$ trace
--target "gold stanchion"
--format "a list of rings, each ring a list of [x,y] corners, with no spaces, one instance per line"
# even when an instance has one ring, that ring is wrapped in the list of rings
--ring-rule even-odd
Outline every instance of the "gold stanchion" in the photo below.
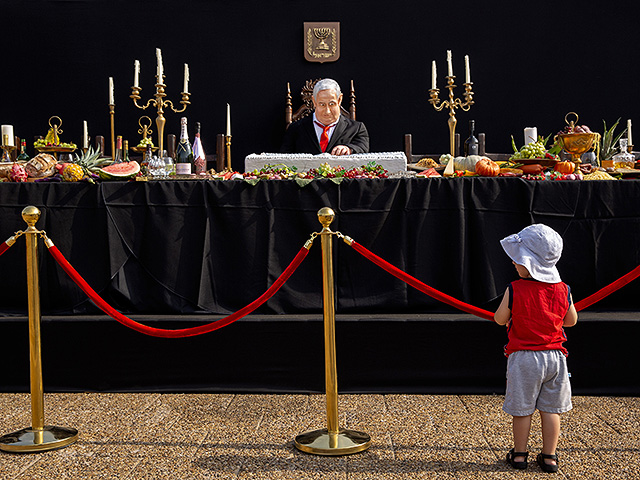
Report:
[[[25,232],[26,242],[29,329],[30,355],[30,378],[32,426],[0,437],[0,449],[8,452],[25,453],[45,451],[64,447],[76,441],[78,436],[77,429],[44,425],[44,399],[42,375],[40,324],[41,317],[40,308],[37,249],[37,236],[42,233],[34,227],[40,216],[40,210],[32,205],[22,210],[22,216],[28,226]]]
[[[308,432],[299,435],[295,438],[294,445],[301,451],[312,454],[333,456],[351,454],[363,451],[370,447],[370,438],[368,434],[352,430],[338,428],[338,400],[335,333],[334,284],[332,258],[332,232],[329,227],[336,215],[332,209],[325,207],[318,211],[319,220],[323,227],[320,233],[322,250],[323,281],[324,324],[325,346],[325,371],[326,393],[327,428]]]

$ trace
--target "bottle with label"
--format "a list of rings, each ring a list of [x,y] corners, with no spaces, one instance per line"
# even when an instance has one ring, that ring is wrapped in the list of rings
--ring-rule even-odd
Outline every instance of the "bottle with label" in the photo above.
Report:
[[[176,156],[175,160],[176,172],[177,175],[190,175],[194,170],[194,158],[192,148],[189,142],[187,130],[187,117],[181,117],[181,133],[179,141],[176,147]]]
[[[30,158],[28,154],[26,152],[26,139],[21,139],[21,146],[20,153],[17,157],[17,161],[28,161]]]
[[[146,151],[143,157],[140,165],[141,171],[144,176],[149,175],[149,164],[152,160],[153,155],[152,148],[151,144],[147,144],[146,149]]]
[[[478,139],[474,136],[475,125],[475,121],[470,119],[469,124],[469,129],[470,133],[469,137],[465,140],[464,144],[464,148],[465,156],[474,155],[478,155],[479,143]]]
[[[117,136],[116,142],[116,146],[114,154],[113,163],[115,164],[123,162],[122,157],[122,136]]]
[[[128,150],[128,140],[123,140],[123,150],[122,161],[125,162],[129,162],[130,160]]]
[[[195,174],[204,174],[206,171],[206,156],[201,142],[200,133],[200,122],[196,122],[196,129],[195,138],[192,149],[193,153],[195,169]]]

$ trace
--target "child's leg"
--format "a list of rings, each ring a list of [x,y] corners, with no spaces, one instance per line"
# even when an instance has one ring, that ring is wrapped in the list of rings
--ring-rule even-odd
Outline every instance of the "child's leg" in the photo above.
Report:
[[[513,426],[514,448],[516,452],[527,452],[527,444],[530,431],[532,415],[527,416],[513,416]],[[525,461],[524,457],[519,456],[514,458],[515,461]]]
[[[558,442],[560,431],[560,414],[544,412],[540,411],[542,427],[543,446],[542,453],[550,455],[555,454]],[[556,464],[555,460],[546,459],[545,462],[551,464]]]

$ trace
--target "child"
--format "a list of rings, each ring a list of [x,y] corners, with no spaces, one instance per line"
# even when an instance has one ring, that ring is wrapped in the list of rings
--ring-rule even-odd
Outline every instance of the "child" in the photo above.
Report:
[[[507,454],[506,461],[515,469],[527,469],[527,445],[532,416],[536,409],[540,410],[543,442],[542,453],[538,454],[536,461],[544,472],[558,472],[558,459],[556,451],[560,430],[560,414],[572,409],[571,390],[566,362],[567,351],[562,344],[566,339],[563,328],[575,325],[577,321],[577,312],[573,303],[569,287],[561,281],[556,265],[561,255],[563,245],[561,236],[547,225],[534,224],[513,235],[504,238],[500,243],[514,265],[520,278],[509,285],[494,316],[495,322],[508,327],[508,342],[504,349],[507,360],[507,384],[503,410],[513,416],[514,448]]]

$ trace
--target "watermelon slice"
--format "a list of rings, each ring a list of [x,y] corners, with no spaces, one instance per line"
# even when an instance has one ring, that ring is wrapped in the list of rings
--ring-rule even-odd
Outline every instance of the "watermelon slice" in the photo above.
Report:
[[[130,161],[110,165],[99,169],[98,173],[101,179],[106,180],[126,180],[135,176],[140,172],[140,165],[135,161]]]

